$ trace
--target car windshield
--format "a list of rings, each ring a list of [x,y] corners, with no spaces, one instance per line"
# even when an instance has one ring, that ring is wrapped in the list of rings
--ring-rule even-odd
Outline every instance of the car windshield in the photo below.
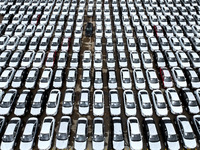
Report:
[[[190,103],[187,105],[195,107],[197,106],[197,102],[193,100],[188,102]]]
[[[182,58],[182,60],[181,58],[182,62],[188,62],[188,58]]]
[[[13,58],[9,61],[14,62],[18,62],[19,58],[18,56],[17,58]]]
[[[102,83],[102,78],[96,78],[95,81],[95,83]]]
[[[1,62],[5,62],[5,58],[2,58],[1,56],[0,61]]]
[[[88,101],[80,101],[80,102],[79,106],[82,107],[88,107],[89,105]]]
[[[144,83],[144,78],[137,78],[137,83]]]
[[[157,103],[157,107],[163,109],[161,108],[166,108],[166,103],[162,102],[158,102],[160,103]]]
[[[70,77],[66,80],[69,82],[74,82],[75,80],[75,78],[74,77]]]
[[[4,135],[2,139],[4,143],[5,142],[10,142],[14,141],[14,135],[13,134],[11,135]]]
[[[11,103],[10,105],[10,102],[2,102],[0,105],[2,108],[6,108],[10,107]]]
[[[65,101],[64,103],[64,107],[72,107],[73,105],[71,101]]]
[[[166,82],[171,82],[171,80],[172,82],[171,77],[165,77],[164,80]]]
[[[134,141],[140,141],[141,139],[141,135],[139,134],[132,134],[131,136],[131,140]]]
[[[75,63],[79,61],[78,60],[77,58],[73,58],[72,57],[71,62]]]
[[[199,82],[199,78],[198,77],[194,77],[190,80],[193,82]]]
[[[158,79],[156,78],[151,78],[150,81],[152,83],[158,83]]]
[[[124,139],[122,134],[114,134],[113,141],[123,141]]]
[[[159,138],[158,135],[150,135],[149,140],[151,142],[159,142]]]
[[[173,106],[181,106],[181,105],[180,101],[176,100],[173,100],[172,103]]]
[[[145,63],[151,63],[151,59],[145,59]]]
[[[7,82],[8,78],[6,77],[1,77],[0,80],[0,82]]]
[[[31,142],[33,140],[32,135],[23,135],[21,139],[22,142]]]
[[[25,103],[23,102],[19,102],[16,104],[16,108],[25,108]]]
[[[82,135],[77,135],[76,134],[75,141],[80,142],[85,142],[86,140],[86,136]]]
[[[185,77],[183,76],[179,76],[178,79],[180,81],[185,81]]]
[[[184,138],[187,139],[194,139],[194,133],[192,132],[184,132]]]
[[[125,83],[130,83],[130,78],[124,78],[123,81]]]
[[[35,108],[40,108],[41,106],[41,102],[33,102],[32,107]]]
[[[101,142],[105,140],[104,139],[103,135],[94,135],[93,137],[93,141],[97,142]]]
[[[127,102],[126,105],[127,108],[135,108],[135,103],[133,102]]]
[[[120,103],[118,102],[112,102],[111,104],[111,108],[119,108],[120,107]]]
[[[20,82],[21,80],[21,75],[20,77],[16,77],[12,80],[15,82]]]
[[[169,61],[174,62],[176,61],[175,57],[169,57]]]
[[[47,62],[53,62],[53,58],[49,58],[48,57]]]
[[[99,108],[103,108],[103,103],[101,102],[95,102],[94,104],[94,108],[101,109]]]
[[[60,140],[67,140],[68,139],[68,135],[65,133],[58,133],[57,135],[57,139]]]
[[[40,58],[36,58],[35,61],[36,62],[41,62],[41,59]]]
[[[193,61],[196,62],[200,62],[200,58],[194,58]]]
[[[149,103],[143,103],[142,105],[143,109],[150,109],[151,108],[151,104]]]
[[[55,77],[54,81],[57,82],[61,82],[62,80],[62,78],[60,77]]]
[[[55,108],[56,106],[56,102],[49,102],[47,105],[48,108]]]
[[[41,81],[41,83],[47,83],[48,82],[48,78],[42,78]]]
[[[48,141],[50,139],[50,135],[48,134],[41,134],[39,138],[41,141]]]
[[[29,60],[29,57],[24,57],[23,60],[23,62],[29,62],[30,58]]]
[[[178,139],[177,135],[173,134],[175,135],[168,135],[167,140],[170,142],[174,142],[178,141]]]

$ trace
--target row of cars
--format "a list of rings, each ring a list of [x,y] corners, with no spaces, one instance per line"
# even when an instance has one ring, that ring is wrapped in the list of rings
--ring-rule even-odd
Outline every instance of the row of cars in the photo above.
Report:
[[[169,149],[180,149],[180,141],[186,149],[193,149],[197,147],[197,141],[199,141],[200,133],[199,129],[200,121],[200,115],[194,115],[192,121],[189,121],[187,117],[183,115],[178,115],[175,120],[176,128],[169,117],[165,117],[161,118],[159,124],[162,134],[158,134],[158,128],[155,123],[153,118],[145,118],[143,122],[144,134],[146,138],[149,149],[161,149],[160,139],[162,135],[164,140],[165,146]],[[127,120],[127,134],[131,150],[132,149],[143,149],[143,138],[141,130],[142,128],[140,121],[135,117],[129,117]],[[17,117],[13,117],[8,123],[3,136],[1,144],[1,149],[10,149],[14,148],[15,143],[21,129],[22,123],[21,119]],[[42,123],[41,128],[38,139],[38,149],[49,149],[52,145],[56,120],[52,117],[46,116]],[[31,117],[26,123],[20,139],[20,149],[32,149],[34,145],[39,126],[39,122],[37,118]],[[60,120],[59,126],[57,131],[55,144],[57,149],[64,149],[68,147],[69,140],[70,136],[72,123],[71,118],[67,116],[63,116]],[[93,121],[92,140],[92,147],[94,150],[99,149],[104,149],[105,145],[105,127],[103,118],[99,117],[95,117]],[[82,117],[77,120],[76,133],[74,140],[74,149],[87,149],[88,133],[88,119]],[[124,149],[125,143],[121,117],[113,117],[111,123],[111,135],[112,145],[114,149]],[[1,131],[5,124],[5,118],[1,116],[0,120],[1,126]],[[196,134],[193,132],[196,131]]]

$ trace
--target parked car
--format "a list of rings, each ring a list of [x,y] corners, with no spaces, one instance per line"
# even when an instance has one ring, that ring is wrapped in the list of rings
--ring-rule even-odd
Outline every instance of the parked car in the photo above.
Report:
[[[36,83],[38,78],[39,73],[39,69],[37,68],[32,68],[29,72],[27,76],[27,78],[25,82],[25,87],[31,89],[35,88]]]
[[[169,88],[173,87],[173,81],[171,75],[169,71],[166,67],[161,68],[159,69],[162,82],[163,87],[165,88]]]
[[[102,90],[95,90],[93,96],[93,115],[96,116],[103,116],[104,114],[104,94]]]
[[[10,149],[14,149],[16,144],[16,141],[18,138],[21,125],[21,118],[15,117],[13,117],[9,122],[6,128],[3,136],[2,137],[1,145],[1,149],[6,149],[4,150]]]
[[[127,89],[131,89],[132,87],[132,81],[130,76],[130,72],[128,68],[123,68],[120,70],[121,84],[123,89],[126,90]]]
[[[159,81],[155,70],[153,69],[147,69],[146,72],[146,76],[149,87],[149,89],[154,90],[155,89],[159,89],[160,87]]]
[[[0,88],[3,89],[7,89],[10,85],[14,76],[14,74],[16,70],[15,69],[11,67],[7,67],[2,73],[0,77]]]
[[[66,115],[70,115],[73,114],[73,109],[74,105],[73,107],[75,98],[75,93],[73,89],[66,89],[65,94],[65,95],[62,108],[62,113]]]
[[[42,124],[38,140],[38,149],[42,150],[43,149],[50,149],[51,147],[54,133],[55,125],[55,121],[54,117],[50,117],[48,116],[46,117],[45,117],[42,123]]]
[[[183,71],[178,67],[173,67],[171,71],[172,71],[172,73],[173,79],[177,87],[178,88],[182,88],[187,87],[187,83],[184,73],[183,75]]]
[[[60,149],[64,149],[68,147],[68,146],[70,135],[71,123],[72,125],[71,120],[72,119],[68,116],[65,116],[61,117],[59,125],[59,127],[56,137],[56,148]]]
[[[123,93],[123,98],[124,102],[125,112],[126,116],[135,116],[137,113],[136,107],[137,107],[135,100],[135,98],[134,94],[132,90],[125,90]]]
[[[195,135],[192,128],[190,123],[186,116],[182,115],[178,115],[176,118],[176,122],[178,127],[181,140],[184,147],[184,148],[188,149],[187,148],[191,149],[196,148],[197,145]]]
[[[46,89],[46,90],[50,88],[50,85],[52,80],[53,72],[52,68],[46,68],[44,69],[39,82],[39,88],[42,89]]]
[[[49,95],[49,96],[46,107],[46,114],[49,115],[54,116],[56,115],[58,111],[58,107],[60,102],[61,94],[60,90],[56,89],[52,89]]]
[[[23,133],[20,140],[20,149],[32,149],[34,145],[36,136],[37,134],[38,123],[38,119],[34,117],[30,117],[27,121],[25,126],[24,129]]]
[[[83,115],[87,115],[89,113],[90,105],[90,91],[87,89],[82,89],[81,92],[79,104],[79,109],[78,107],[79,113],[79,114]]]
[[[77,122],[76,134],[74,140],[74,148],[77,150],[85,149],[87,148],[88,132],[88,122],[87,118],[79,118]]]

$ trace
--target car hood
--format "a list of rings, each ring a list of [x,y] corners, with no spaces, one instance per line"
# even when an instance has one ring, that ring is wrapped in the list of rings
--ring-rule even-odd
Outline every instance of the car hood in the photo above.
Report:
[[[125,108],[125,112],[127,116],[135,116],[137,112],[136,113],[136,108],[131,109],[129,108]]]
[[[66,140],[60,140],[56,139],[56,147],[59,149],[63,149],[67,148],[68,143],[68,139]]]
[[[189,106],[189,109],[190,113],[195,114],[199,113],[199,107],[198,106],[194,107]]]
[[[200,82],[191,82],[193,88],[200,88]]]
[[[30,113],[35,116],[36,115],[40,115],[41,111],[41,108],[31,108],[31,112]]]
[[[104,144],[105,146],[104,141],[102,142],[96,142],[92,141],[92,144],[93,150],[103,150],[104,148]]]
[[[183,140],[186,147],[190,149],[192,149],[196,148],[197,144],[195,139],[189,140],[185,139]]]
[[[62,113],[66,115],[68,115],[72,114],[73,107],[63,107],[62,109]]]
[[[160,150],[161,149],[161,145],[160,142],[149,142],[149,148],[153,150]]]
[[[50,149],[51,143],[50,139],[49,141],[41,141],[39,140],[38,144],[38,148],[41,150],[46,150]]]
[[[113,148],[116,150],[123,150],[124,148],[124,141],[117,142],[113,141]]]
[[[30,142],[21,142],[20,145],[20,150],[31,150],[33,145],[32,144],[34,143]]]
[[[135,150],[139,150],[143,149],[143,142],[141,141],[130,141],[130,147]]]
[[[121,109],[119,108],[110,108],[110,111],[111,115],[116,116],[120,115],[121,111]]]
[[[93,112],[94,116],[103,116],[104,112],[104,108],[100,109],[93,108]]]
[[[13,88],[17,88],[21,86],[19,85],[22,83],[18,82],[12,82],[12,86]]]
[[[89,110],[89,107],[79,107],[79,113],[82,114],[88,114]]]
[[[25,108],[19,109],[20,108],[15,108],[14,114],[17,116],[21,116],[24,115],[25,111]]]
[[[171,150],[176,150],[180,149],[180,145],[179,142],[167,142],[168,146],[168,149]]]
[[[2,108],[1,106],[0,111],[0,115],[7,115],[9,113],[10,109],[10,107],[8,108]]]
[[[87,142],[76,142],[75,140],[74,145],[74,149],[79,150],[85,150],[87,145]]]
[[[1,149],[4,150],[12,150],[14,145],[14,141],[12,142],[2,142],[1,145]]]
[[[46,115],[56,115],[57,113],[57,107],[53,108],[48,108],[47,106],[46,111]]]

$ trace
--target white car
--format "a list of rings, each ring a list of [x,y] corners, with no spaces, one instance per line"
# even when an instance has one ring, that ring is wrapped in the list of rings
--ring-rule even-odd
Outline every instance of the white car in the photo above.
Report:
[[[46,90],[50,88],[50,85],[52,80],[53,72],[52,68],[46,68],[43,70],[43,74],[42,72],[41,78],[39,82],[39,88],[43,89],[47,89]]]
[[[92,132],[93,130],[92,134],[93,138],[92,136],[92,146],[93,150],[103,150],[105,145],[105,140],[104,133],[105,135],[104,128],[104,122],[103,118],[97,117],[95,119],[94,117],[93,124],[93,128]]]
[[[70,135],[71,123],[72,125],[71,120],[72,119],[68,116],[65,116],[61,117],[58,131],[56,137],[56,148],[61,149],[66,149],[68,146]]]
[[[130,76],[130,72],[128,68],[122,68],[120,71],[121,83],[123,90],[130,89],[132,88],[132,81]]]
[[[54,25],[47,25],[44,33],[44,37],[52,38],[51,37],[53,36],[54,30]]]
[[[70,64],[70,68],[77,68],[79,63],[79,53],[75,52],[73,52],[71,57]]]
[[[155,90],[153,91],[152,92],[152,98],[156,114],[158,115],[156,116],[167,116],[168,114],[167,104],[166,103],[163,95],[161,91],[162,90]]]
[[[38,78],[39,73],[39,69],[37,68],[32,68],[29,72],[26,79],[25,83],[25,87],[31,89],[35,88],[36,83]]]
[[[7,89],[10,85],[14,76],[15,72],[15,69],[10,67],[7,67],[2,73],[0,77],[0,88],[3,89]]]
[[[31,115],[36,116],[40,115],[42,113],[42,109],[43,109],[45,103],[45,99],[47,99],[47,95],[45,94],[45,90],[41,89],[39,89],[36,93],[33,100],[30,112]]]
[[[112,120],[112,125],[113,135],[112,139],[113,139],[112,141],[113,149],[122,150],[124,149],[124,142],[125,144],[123,134],[122,122],[120,117],[113,117]]]
[[[185,68],[190,67],[190,62],[186,54],[187,53],[185,53],[182,51],[176,51],[175,55],[176,55],[177,60],[181,68]]]
[[[30,90],[23,90],[18,99],[17,100],[16,105],[14,110],[14,114],[17,116],[24,116],[27,111],[28,110],[26,110],[29,105],[29,100],[31,99],[31,95]]]
[[[9,122],[6,128],[3,136],[2,137],[1,146],[0,148],[3,150],[8,150],[15,149],[15,144],[17,143],[15,143],[17,139],[17,135],[18,136],[21,125],[21,118],[15,117],[13,117]]]
[[[93,115],[96,116],[103,116],[104,114],[104,94],[102,90],[95,90],[93,96]]]
[[[141,64],[139,56],[137,51],[133,52],[131,52],[130,55],[130,61],[132,69],[139,68],[141,67]]]
[[[94,75],[94,89],[102,89],[103,87],[103,75],[102,70],[95,70]]]
[[[153,118],[145,118],[144,121],[145,130],[144,133],[146,133],[147,140],[149,149],[156,150],[161,150],[161,144],[158,131],[157,130],[156,125]]]
[[[127,126],[128,136],[130,147],[130,149],[134,150],[136,149],[140,150],[138,149],[143,149],[143,138],[141,133],[141,129],[139,121],[136,117],[129,117],[127,120]]]
[[[183,112],[182,103],[177,92],[174,88],[169,88],[165,90],[165,92],[166,98],[172,114],[181,114]]]
[[[179,66],[178,65],[176,58],[174,54],[171,50],[166,50],[165,53],[166,60],[170,68],[175,67]]]
[[[92,58],[91,51],[87,50],[85,50],[83,54],[83,58],[82,63],[83,68],[91,68],[92,62]]]
[[[189,58],[193,68],[200,68],[200,57],[196,52],[192,51],[188,51],[187,53],[188,57]]]
[[[153,64],[152,59],[149,52],[148,51],[146,52],[142,52],[141,55],[141,61],[142,59],[143,66],[145,69],[152,68],[153,68]]]
[[[12,36],[9,40],[6,47],[7,50],[12,50],[12,51],[16,50],[17,47],[20,39],[18,36]]]
[[[178,88],[182,88],[187,87],[187,84],[185,76],[182,70],[183,69],[181,69],[178,67],[173,67],[171,71],[172,71],[172,75],[175,83],[177,87]]]
[[[77,150],[82,150],[87,148],[88,132],[88,122],[87,118],[79,118],[77,122],[76,134],[74,140],[74,149]]]
[[[142,116],[144,117],[151,116],[153,115],[153,111],[151,102],[148,92],[145,90],[140,90],[138,93],[138,99],[141,112]]]
[[[69,68],[68,76],[66,80],[66,87],[69,88],[75,88],[76,84],[77,76],[77,70],[72,68],[70,70]]]
[[[54,117],[50,117],[48,116],[44,118],[40,132],[38,140],[38,145],[37,145],[39,150],[45,150],[43,149],[47,150],[51,148],[53,138],[55,125],[55,121]]]
[[[108,70],[108,88],[111,89],[116,89],[117,87],[117,81],[116,74],[115,70]]]
[[[119,53],[118,51],[118,60],[119,68],[126,68],[128,64],[126,63],[128,63],[127,60],[126,55],[124,51],[120,51]]]
[[[4,35],[0,37],[0,50],[2,51],[6,49],[6,46],[9,40],[9,36]]]
[[[37,133],[38,123],[39,125],[38,120],[38,119],[34,117],[32,117],[27,120],[29,121],[27,121],[25,126],[24,129],[20,142],[20,150],[30,150],[32,149],[34,145],[34,141],[36,137]]]
[[[57,68],[54,78],[53,83],[53,87],[56,88],[61,88],[63,84],[63,72],[62,68]]]
[[[52,91],[50,92],[46,107],[46,115],[50,115],[55,116],[57,114],[60,101],[61,95],[61,94],[60,90],[56,89],[52,89],[54,90],[50,90]]]
[[[78,111],[79,109],[79,114],[83,115],[87,115],[89,113],[90,105],[90,91],[87,89],[82,89],[81,92],[80,97]]]
[[[144,81],[146,81],[144,77],[143,72],[140,68],[137,68],[133,70],[133,77],[135,85],[135,88],[138,90],[145,89],[146,87],[146,82]]]
[[[8,90],[1,101],[0,106],[0,115],[9,115],[11,110],[11,108],[16,98],[17,94],[17,90],[15,89],[12,89]]]
[[[131,54],[131,52],[135,52],[136,50],[136,46],[135,39],[133,38],[128,38],[127,41],[128,50]]]
[[[32,66],[34,67],[41,68],[42,68],[43,63],[45,59],[45,52],[41,50],[42,51],[38,51],[35,55]]]
[[[160,88],[160,86],[158,78],[155,70],[153,69],[147,69],[146,72],[146,76],[149,87],[151,90],[158,89]]]
[[[197,147],[197,143],[196,140],[195,135],[192,128],[190,123],[186,116],[182,115],[178,115],[176,118],[176,121],[179,131],[183,146],[185,147],[183,148],[190,149],[195,149]]]
[[[24,35],[28,37],[32,37],[34,34],[36,27],[35,25],[31,24],[29,24],[26,28],[25,34]]]
[[[115,60],[113,52],[108,52],[107,55],[107,63],[106,61],[107,65],[107,68],[115,68]]]
[[[94,67],[95,69],[100,68],[101,69],[103,65],[102,53],[100,52],[94,52]]]
[[[22,59],[21,64],[22,67],[29,68],[30,67],[35,55],[35,51],[31,50],[29,50],[26,52],[25,53]]]
[[[7,65],[9,61],[10,57],[12,53],[11,50],[7,50],[3,51],[0,55],[0,67],[5,68]]]
[[[91,84],[91,77],[90,73],[91,75],[91,70],[89,69],[83,69],[82,73],[83,72],[82,74],[81,85],[82,88],[90,88]]]
[[[36,27],[35,32],[35,36],[38,37],[42,37],[44,33],[45,29],[45,26],[42,22],[42,18],[46,16],[44,15],[43,14],[40,20],[40,24]]]
[[[126,116],[136,116],[137,112],[136,106],[137,106],[135,101],[135,97],[133,91],[131,90],[124,90],[123,94],[123,98],[125,111]]]
[[[121,113],[121,105],[119,97],[118,92],[117,90],[110,90],[109,93],[109,99],[110,111],[110,115],[113,116],[119,116]]]
[[[16,50],[18,51],[15,51],[12,55],[10,59],[9,66],[15,68],[17,68],[18,67],[22,57],[23,53],[24,52],[20,50]]]
[[[73,114],[74,101],[75,97],[74,99],[75,95],[75,93],[73,89],[68,89],[65,91],[65,95],[62,107],[62,114],[66,115],[70,115]]]
[[[57,67],[61,68],[65,68],[67,64],[67,53],[65,52],[60,52],[59,57],[57,61]]]
[[[47,56],[45,64],[45,66],[50,68],[54,67],[55,58],[56,56],[56,52],[52,51],[50,51]]]

